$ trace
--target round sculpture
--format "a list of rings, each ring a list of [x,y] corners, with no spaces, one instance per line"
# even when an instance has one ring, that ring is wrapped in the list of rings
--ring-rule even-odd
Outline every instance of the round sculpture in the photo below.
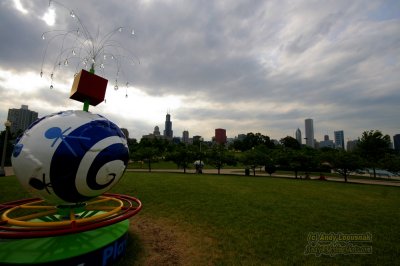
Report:
[[[46,116],[34,122],[17,141],[12,154],[12,163],[15,173],[22,185],[32,193],[41,197],[52,204],[69,204],[80,203],[103,194],[114,186],[122,176],[127,166],[129,158],[129,152],[125,136],[119,127],[101,115],[83,111],[65,111]]]

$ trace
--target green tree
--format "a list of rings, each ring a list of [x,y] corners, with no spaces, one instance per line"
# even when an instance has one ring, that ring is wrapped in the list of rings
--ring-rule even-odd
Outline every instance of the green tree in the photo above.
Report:
[[[275,164],[271,162],[267,162],[265,166],[265,170],[270,176],[274,173],[276,172],[276,168]]]
[[[214,145],[207,155],[207,160],[206,158],[207,163],[213,166],[218,169],[218,174],[220,174],[220,169],[225,165],[235,165],[238,163],[237,162],[234,155],[230,152],[225,149],[224,145]]]
[[[279,155],[278,159],[278,163],[282,168],[287,169],[294,171],[295,177],[297,180],[298,176],[298,172],[303,170],[307,179],[310,171],[318,167],[318,163],[319,159],[317,155],[317,151],[314,149],[305,147],[298,150],[292,149],[281,149]]]
[[[289,136],[286,137],[281,139],[280,142],[285,148],[289,148],[298,150],[299,148],[300,150],[301,146],[299,142],[294,138]]]
[[[154,138],[155,139],[142,138],[138,144],[136,140],[132,140],[128,141],[128,144],[132,150],[130,150],[130,157],[134,160],[144,161],[148,166],[149,172],[151,172],[151,164],[155,161],[164,156],[170,143],[167,140]]]
[[[386,153],[388,153],[389,149],[390,141],[390,135],[384,135],[378,130],[371,130],[369,131],[364,131],[361,137],[358,142],[357,149],[361,157],[365,159],[368,164],[373,170],[373,175],[376,179],[376,168],[380,166],[383,158],[384,158]]]
[[[134,158],[134,154],[135,154],[139,147],[139,144],[136,139],[133,139],[129,138],[128,140],[127,138],[127,143],[129,150],[130,158],[132,159]]]
[[[186,169],[192,164],[196,157],[196,153],[194,148],[193,145],[178,144],[175,149],[175,150],[167,154],[166,159],[166,160],[174,162],[177,166],[179,168],[183,168],[184,172],[185,173],[186,173]]]
[[[358,154],[354,152],[349,152],[341,149],[334,152],[330,153],[330,158],[327,158],[327,162],[328,161],[331,168],[338,173],[344,177],[345,182],[349,181],[348,180],[348,177],[350,173],[358,169],[362,168],[363,165],[362,160]]]
[[[391,153],[387,153],[383,159],[382,161],[382,165],[384,169],[388,171],[393,173],[398,174],[400,173],[400,155]]]
[[[252,169],[254,177],[256,172],[256,168],[259,167],[264,166],[267,159],[266,155],[260,147],[254,147],[256,148],[243,152],[241,158],[240,156],[240,160],[247,168]]]
[[[264,159],[265,159],[264,166],[265,171],[271,176],[272,174],[276,172],[280,153],[280,150],[277,148],[273,149],[264,149],[265,156]]]
[[[151,172],[151,165],[153,161],[157,158],[159,153],[157,149],[152,147],[139,147],[133,155],[134,160],[143,161],[146,163],[147,163],[149,172]]]
[[[233,146],[235,150],[245,151],[250,150],[260,145],[266,146],[268,148],[273,148],[274,146],[273,142],[272,142],[268,136],[265,136],[260,133],[255,133],[249,132],[251,133],[247,133],[247,134],[243,140],[238,140],[234,141]]]

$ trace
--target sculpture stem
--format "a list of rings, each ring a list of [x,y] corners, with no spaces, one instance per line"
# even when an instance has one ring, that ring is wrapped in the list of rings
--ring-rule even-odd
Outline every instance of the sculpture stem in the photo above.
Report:
[[[89,110],[89,100],[85,100],[84,102],[83,111],[88,112]],[[95,74],[94,63],[92,63],[91,68],[89,72],[93,74]]]

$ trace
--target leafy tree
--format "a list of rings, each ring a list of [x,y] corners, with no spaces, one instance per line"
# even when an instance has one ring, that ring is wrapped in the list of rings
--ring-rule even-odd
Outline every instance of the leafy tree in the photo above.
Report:
[[[278,161],[279,157],[280,154],[279,149],[264,149],[265,156],[264,159],[265,159],[264,166],[265,171],[271,176],[272,174],[276,172],[277,168]]]
[[[192,164],[196,157],[193,145],[178,144],[176,148],[173,152],[167,154],[166,159],[167,160],[172,161],[176,164],[178,168],[183,168],[184,172],[185,173],[186,173],[186,169]]]
[[[237,163],[235,156],[231,153],[227,151],[223,145],[214,145],[209,153],[208,152],[207,159],[207,163],[213,166],[218,169],[218,174],[220,174],[220,169],[225,165],[236,165]]]
[[[270,138],[259,133],[253,134],[255,133],[249,132],[251,133],[247,133],[247,134],[243,140],[238,140],[234,141],[233,145],[234,149],[242,151],[246,151],[261,145],[267,146],[265,147],[269,148],[273,148],[274,146],[273,142],[271,142]]]
[[[243,153],[240,159],[242,163],[253,171],[253,175],[255,176],[256,168],[265,165],[267,158],[266,154],[259,148],[255,148],[244,152]]]
[[[363,165],[360,157],[357,153],[353,152],[349,152],[341,149],[331,153],[331,158],[328,158],[328,161],[332,169],[333,169],[338,173],[344,177],[346,183],[348,181],[348,177],[350,173],[358,169],[362,168]]]
[[[276,172],[276,168],[275,164],[268,162],[265,166],[265,170],[270,176],[274,173]]]
[[[383,159],[382,161],[382,165],[384,169],[390,172],[398,174],[399,172],[400,174],[400,155],[397,154],[387,153]]]
[[[156,149],[159,157],[160,156],[161,157],[166,151],[169,145],[170,144],[168,140],[164,139],[154,138],[155,139],[142,138],[140,141],[139,146],[141,147],[145,147],[149,148],[150,147]]]
[[[281,139],[280,142],[285,148],[289,148],[298,150],[299,148],[300,150],[301,146],[299,142],[294,138],[289,136],[286,137]]]
[[[133,155],[134,160],[136,160],[143,161],[147,163],[149,172],[151,172],[151,165],[154,160],[158,157],[158,151],[156,148],[148,147],[139,147]]]
[[[289,169],[293,171],[297,180],[299,171],[304,171],[307,179],[309,171],[310,171],[318,166],[318,161],[319,159],[316,153],[315,149],[305,147],[299,150],[289,149],[284,149],[280,150],[279,155],[277,159],[279,165],[283,168]]]
[[[389,151],[390,139],[390,135],[384,135],[378,130],[371,130],[369,131],[364,131],[361,138],[359,138],[357,149],[361,157],[363,157],[370,166],[372,167],[373,171],[374,178],[376,178],[376,169],[380,164],[385,155]]]
[[[131,160],[133,157],[134,159],[134,154],[135,154],[139,147],[139,145],[136,139],[133,139],[129,138],[128,140],[127,138],[127,143],[129,150]]]
[[[142,138],[138,144],[135,140],[129,140],[128,143],[130,150],[130,155],[133,160],[138,160],[145,161],[148,165],[149,173],[151,170],[151,164],[156,160],[164,156],[169,145],[168,141],[164,139],[160,139],[154,138],[155,139]]]

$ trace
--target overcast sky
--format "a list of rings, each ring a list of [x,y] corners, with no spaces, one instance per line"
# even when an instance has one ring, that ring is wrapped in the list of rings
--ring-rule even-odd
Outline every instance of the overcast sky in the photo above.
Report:
[[[344,130],[345,140],[358,138],[365,130],[377,129],[391,136],[400,133],[400,1],[367,1],[363,0],[301,1],[249,1],[179,1],[125,0],[59,1],[50,5],[48,0],[1,0],[0,5],[0,121],[6,121],[8,109],[27,105],[41,116],[64,110],[82,109],[82,104],[68,99],[75,72],[84,67],[82,57],[74,63],[72,54],[84,49],[81,23],[97,41],[113,32],[106,48],[121,56],[118,60],[109,58],[96,60],[96,73],[109,80],[105,103],[90,108],[90,112],[102,114],[120,126],[128,129],[131,137],[138,138],[153,131],[157,124],[163,132],[166,112],[171,112],[174,135],[182,137],[182,130],[188,130],[190,135],[201,135],[207,140],[214,136],[214,128],[226,128],[228,137],[250,132],[258,132],[276,139],[294,135],[298,127],[304,135],[304,119],[314,118],[315,138],[321,141],[326,133],[333,139],[334,130]],[[73,32],[50,41],[51,37],[69,31]],[[67,67],[63,64],[68,57],[70,62]],[[75,18],[71,17],[69,9],[74,11]],[[114,89],[116,78],[119,89]],[[122,26],[122,31],[112,32]]]

